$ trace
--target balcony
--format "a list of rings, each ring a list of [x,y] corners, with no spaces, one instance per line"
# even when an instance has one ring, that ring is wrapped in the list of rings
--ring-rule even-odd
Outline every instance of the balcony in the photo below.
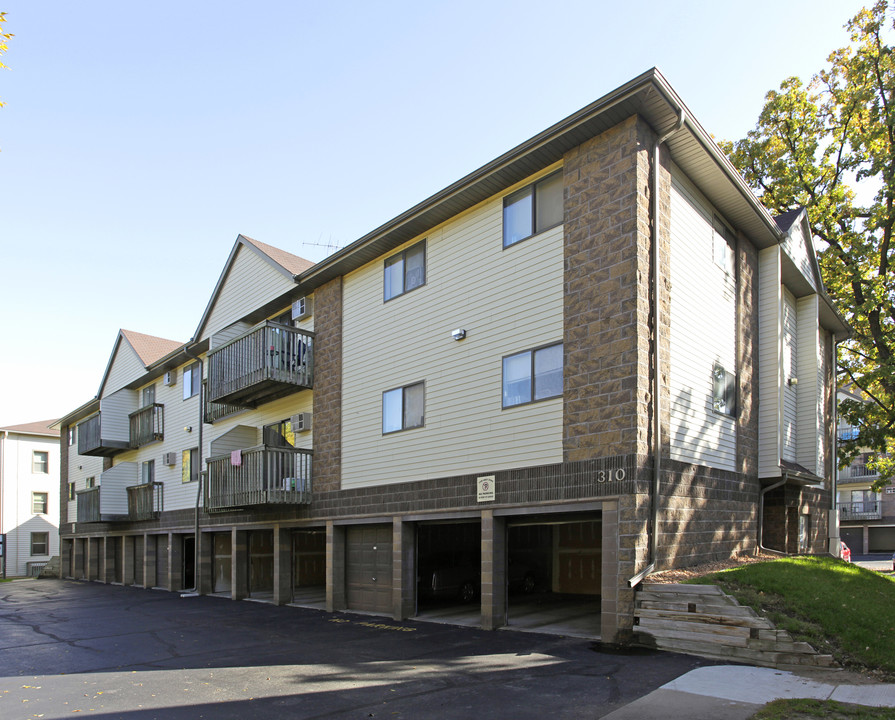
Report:
[[[207,381],[203,381],[204,414],[203,417],[205,423],[212,424],[219,420],[244,410],[246,409],[240,406],[221,403],[210,402],[208,398]]]
[[[102,413],[98,413],[77,425],[78,445],[78,454],[88,456],[99,456],[104,457],[111,456],[122,450],[128,449],[129,444],[126,440],[103,438]]]
[[[93,523],[101,521],[100,510],[100,495],[101,487],[94,487],[76,492],[77,514],[77,523]]]
[[[882,518],[879,501],[860,501],[856,502],[838,503],[840,522],[866,520],[878,520]]]
[[[164,440],[164,405],[156,403],[142,408],[129,415],[129,444],[131,448],[138,448],[155,441]]]
[[[264,445],[238,451],[239,457],[229,454],[209,458],[207,462],[207,478],[205,497],[205,510],[212,511],[262,505],[306,504],[310,502],[312,469],[312,451],[287,447],[272,447]]]
[[[128,519],[134,521],[155,519],[163,509],[163,490],[164,486],[162,482],[151,482],[127,487]]]
[[[312,386],[313,376],[313,333],[267,321],[208,353],[207,391],[209,403],[250,407],[254,407]]]
[[[848,467],[848,479],[867,478],[874,478],[877,476],[877,472],[869,468],[866,464],[858,463],[854,463]]]

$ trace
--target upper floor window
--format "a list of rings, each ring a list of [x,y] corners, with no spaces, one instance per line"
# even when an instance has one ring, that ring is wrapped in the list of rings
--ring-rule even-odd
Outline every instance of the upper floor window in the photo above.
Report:
[[[74,501],[76,498],[76,487],[75,482],[71,481],[67,485],[67,491],[68,489],[67,495],[69,501]]]
[[[183,399],[185,400],[198,394],[201,386],[201,377],[200,364],[196,362],[184,368],[183,373]]]
[[[736,407],[736,393],[735,374],[728,371],[717,362],[713,367],[712,376],[712,385],[713,389],[712,406],[714,411],[729,415],[735,415]]]
[[[142,407],[146,407],[155,403],[156,394],[155,391],[155,384],[143,388],[142,393]]]
[[[735,276],[735,249],[736,245],[733,235],[721,221],[715,216],[713,223],[713,261],[719,267],[730,277]]]
[[[264,426],[262,432],[262,439],[265,446],[272,447],[295,447],[295,436],[292,425],[291,419],[281,420],[281,421]]]
[[[77,426],[70,426],[68,429],[68,445],[72,446],[76,443],[77,437]]]
[[[424,285],[426,281],[426,241],[424,240],[386,259],[384,266],[384,300],[386,301]]]
[[[32,514],[47,514],[48,510],[48,493],[44,492],[32,492]]]
[[[195,481],[199,479],[199,469],[198,448],[187,449],[182,451],[182,482],[185,483]]]
[[[47,474],[49,472],[48,459],[48,451],[33,451],[32,466],[32,472],[35,473]]]
[[[89,489],[96,487],[96,481],[95,477],[88,477],[86,480],[86,488]]]
[[[32,532],[30,535],[30,554],[33,556],[44,556],[49,555],[49,533],[45,532]]]
[[[382,432],[385,434],[422,426],[424,425],[424,381],[384,392],[382,402]]]
[[[563,174],[560,170],[511,194],[504,199],[503,216],[503,246],[508,247],[533,235],[561,224],[563,220]]]
[[[563,343],[551,345],[521,352],[503,358],[503,408],[561,396],[563,389]]]
[[[141,468],[141,479],[143,484],[152,484],[155,480],[155,460],[151,459],[143,462]]]

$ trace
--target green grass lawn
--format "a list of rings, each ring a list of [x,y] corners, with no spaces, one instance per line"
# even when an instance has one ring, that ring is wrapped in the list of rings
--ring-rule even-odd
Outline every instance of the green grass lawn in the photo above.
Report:
[[[716,584],[742,604],[750,606],[773,622],[779,628],[788,630],[796,640],[809,641],[819,652],[832,654],[838,663],[845,667],[877,673],[889,679],[895,679],[895,578],[829,557],[793,557],[747,565],[694,579],[690,582],[698,584]]]
[[[828,718],[832,720],[870,720],[891,719],[895,718],[895,710],[888,708],[878,708],[839,703],[834,701],[825,701],[806,699],[788,699],[771,702],[753,716],[751,720],[809,720],[817,718]]]

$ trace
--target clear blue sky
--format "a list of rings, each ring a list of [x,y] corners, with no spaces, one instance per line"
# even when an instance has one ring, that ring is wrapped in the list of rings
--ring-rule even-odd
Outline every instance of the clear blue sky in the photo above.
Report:
[[[663,72],[705,128],[719,138],[737,139],[754,126],[765,93],[790,74],[807,78],[823,66],[830,51],[848,43],[843,24],[866,3],[849,0],[791,0],[640,2],[563,1],[339,2],[194,0],[135,2],[124,0],[0,0],[13,39],[3,61],[12,68],[0,77],[0,221],[2,331],[0,342],[0,426],[64,415],[96,394],[119,327],[186,342],[192,336],[238,232],[317,261],[329,253],[324,244],[345,245],[490,160],[654,65]]]

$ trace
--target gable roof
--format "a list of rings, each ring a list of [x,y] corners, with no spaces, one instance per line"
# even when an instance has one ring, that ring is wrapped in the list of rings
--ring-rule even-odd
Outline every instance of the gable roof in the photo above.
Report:
[[[230,253],[191,341],[194,342],[200,338],[209,319],[212,310],[219,297],[240,249],[244,248],[249,250],[262,259],[291,282],[295,283],[298,275],[309,270],[315,264],[310,261],[283,250],[239,234]]]
[[[54,429],[49,426],[56,424],[58,419],[50,419],[52,420],[34,422],[8,426],[4,427],[0,427],[0,431],[5,431],[14,433],[36,435],[58,437],[60,433],[59,429]]]
[[[182,346],[184,343],[132,331],[121,329],[120,333],[131,346],[144,366],[148,366]]]

